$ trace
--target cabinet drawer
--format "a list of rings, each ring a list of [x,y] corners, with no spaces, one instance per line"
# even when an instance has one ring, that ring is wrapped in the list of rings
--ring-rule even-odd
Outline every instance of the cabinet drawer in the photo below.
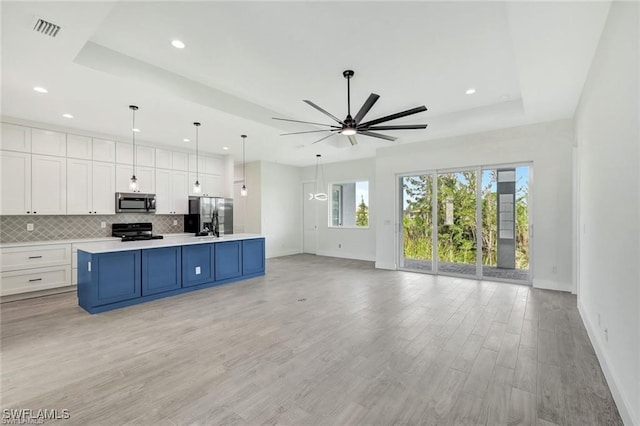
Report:
[[[4,272],[1,275],[0,295],[3,296],[34,291],[59,287],[71,286],[71,269],[68,264],[67,266],[31,269],[18,271]]]
[[[7,248],[1,250],[1,271],[11,271],[52,266],[70,266],[71,262],[71,244],[61,244],[57,245],[35,246]]]

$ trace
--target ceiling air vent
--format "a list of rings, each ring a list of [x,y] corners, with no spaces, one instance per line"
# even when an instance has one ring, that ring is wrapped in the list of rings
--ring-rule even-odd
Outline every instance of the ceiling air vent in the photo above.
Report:
[[[61,27],[57,25],[39,18],[38,18],[33,28],[33,30],[52,37],[56,37]]]

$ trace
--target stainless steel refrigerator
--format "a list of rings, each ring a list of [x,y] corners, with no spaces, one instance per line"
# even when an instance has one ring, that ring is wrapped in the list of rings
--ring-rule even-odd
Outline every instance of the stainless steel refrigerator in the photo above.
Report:
[[[184,228],[185,232],[192,232],[198,235],[213,235],[217,236],[224,235],[233,234],[233,199],[229,198],[211,197],[205,197],[189,196],[189,214],[184,216]]]

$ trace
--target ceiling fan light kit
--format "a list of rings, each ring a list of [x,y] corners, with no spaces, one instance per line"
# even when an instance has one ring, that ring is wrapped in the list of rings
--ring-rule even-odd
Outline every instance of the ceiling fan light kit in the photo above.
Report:
[[[341,134],[347,137],[352,146],[358,143],[356,136],[358,134],[390,141],[394,141],[398,138],[378,133],[376,131],[397,130],[413,130],[426,129],[427,124],[405,125],[386,125],[378,126],[382,123],[426,111],[428,110],[424,105],[414,108],[365,122],[362,122],[365,116],[371,109],[378,100],[380,96],[372,92],[354,117],[352,117],[350,107],[350,80],[355,74],[353,70],[344,70],[343,75],[347,82],[347,115],[345,119],[341,120],[309,100],[302,101],[319,111],[336,122],[338,125],[318,123],[274,117],[275,120],[329,127],[328,129],[288,133],[280,134],[283,135],[293,135],[311,133],[329,132],[329,134],[314,142],[314,144],[327,139],[337,134]]]

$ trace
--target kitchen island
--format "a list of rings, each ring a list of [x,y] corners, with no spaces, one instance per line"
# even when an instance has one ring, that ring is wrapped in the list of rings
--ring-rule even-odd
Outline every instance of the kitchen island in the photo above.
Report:
[[[88,312],[93,314],[218,285],[265,275],[265,240],[263,236],[254,234],[234,234],[217,237],[201,237],[189,236],[166,239],[124,242],[118,241],[108,241],[83,244],[78,247],[78,304]]]

